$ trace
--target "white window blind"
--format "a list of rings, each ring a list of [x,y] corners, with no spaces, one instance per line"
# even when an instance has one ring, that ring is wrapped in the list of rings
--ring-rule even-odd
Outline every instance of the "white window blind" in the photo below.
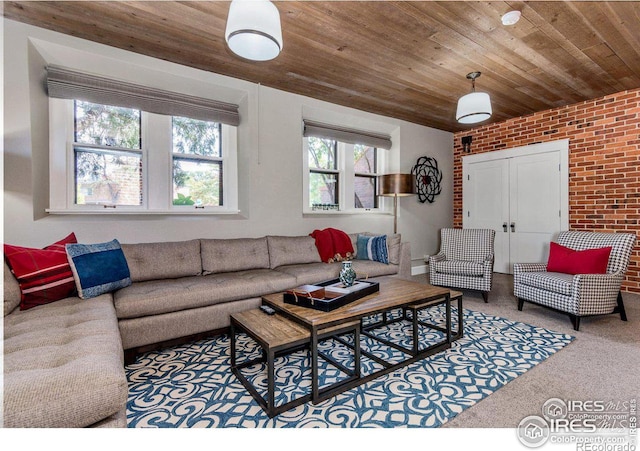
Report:
[[[85,73],[62,67],[52,65],[47,67],[47,77],[46,84],[49,97],[56,98],[82,100],[101,104],[140,109],[147,112],[173,116],[179,116],[208,121],[218,122],[237,127],[239,120],[238,105],[203,98],[144,86]]]
[[[389,150],[392,145],[390,136],[366,131],[362,131],[344,128],[338,126],[330,125],[308,120],[304,120],[304,137],[315,137],[334,140],[351,144],[361,144],[376,148]]]

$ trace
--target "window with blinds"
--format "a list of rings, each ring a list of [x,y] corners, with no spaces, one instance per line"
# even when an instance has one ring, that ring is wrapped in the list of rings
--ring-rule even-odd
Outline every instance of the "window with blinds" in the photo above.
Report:
[[[377,183],[380,172],[384,167],[384,159],[381,150],[391,148],[391,140],[389,136],[381,134],[356,130],[304,120],[304,168],[305,180],[304,211],[316,213],[328,212],[349,212],[354,213],[378,210]]]
[[[124,212],[130,210],[145,212],[228,212],[237,210],[237,148],[236,127],[239,123],[238,106],[92,75],[54,66],[48,66],[46,85],[51,107],[51,161],[71,161],[67,166],[51,165],[51,181],[67,180],[67,190],[51,187],[51,212],[81,211]]]

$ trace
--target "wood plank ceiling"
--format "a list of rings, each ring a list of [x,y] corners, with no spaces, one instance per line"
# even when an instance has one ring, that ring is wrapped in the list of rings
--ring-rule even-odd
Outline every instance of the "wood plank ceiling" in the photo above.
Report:
[[[471,128],[455,122],[456,99],[472,90],[466,74],[477,69],[483,73],[476,83],[477,90],[490,93],[494,114],[488,122],[496,122],[621,91],[640,87],[640,2],[586,2],[500,1],[484,2],[396,1],[275,1],[281,16],[284,44],[282,53],[270,62],[250,62],[234,56],[224,42],[224,31],[230,2],[216,1],[175,2],[171,1],[86,2],[82,1],[58,2],[30,1],[26,2],[4,2],[4,17],[158,58],[347,106],[449,131]],[[515,9],[522,12],[522,19],[514,26],[504,27],[500,20],[503,13]]]

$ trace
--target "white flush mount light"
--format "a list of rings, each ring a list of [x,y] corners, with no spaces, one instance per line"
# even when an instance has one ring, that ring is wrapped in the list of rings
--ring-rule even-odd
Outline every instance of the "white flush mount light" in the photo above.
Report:
[[[456,119],[459,123],[466,124],[472,124],[484,121],[490,117],[492,113],[492,109],[489,94],[482,92],[475,92],[475,79],[481,75],[481,72],[472,72],[466,75],[466,78],[472,80],[472,92],[460,98],[457,105]]]
[[[519,21],[521,16],[521,12],[516,10],[512,11],[510,11],[504,14],[501,19],[503,25],[508,26],[514,25],[515,24]]]
[[[256,61],[268,61],[278,56],[283,46],[281,26],[279,12],[275,5],[268,0],[233,0],[229,10],[225,34],[226,41],[230,49],[240,57]]]

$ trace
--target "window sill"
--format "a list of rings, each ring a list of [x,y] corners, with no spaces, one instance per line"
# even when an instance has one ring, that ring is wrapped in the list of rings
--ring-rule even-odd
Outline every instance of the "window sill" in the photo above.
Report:
[[[328,210],[324,211],[320,210],[303,210],[303,216],[318,216],[345,215],[343,216],[352,215],[350,216],[359,215],[392,215],[394,213],[379,209],[359,209],[357,210]]]
[[[238,210],[209,210],[205,209],[201,210],[157,210],[109,209],[89,209],[85,210],[77,209],[63,209],[61,210],[51,209],[44,210],[51,215],[128,215],[151,216],[194,216],[231,215],[237,215],[241,212]]]

